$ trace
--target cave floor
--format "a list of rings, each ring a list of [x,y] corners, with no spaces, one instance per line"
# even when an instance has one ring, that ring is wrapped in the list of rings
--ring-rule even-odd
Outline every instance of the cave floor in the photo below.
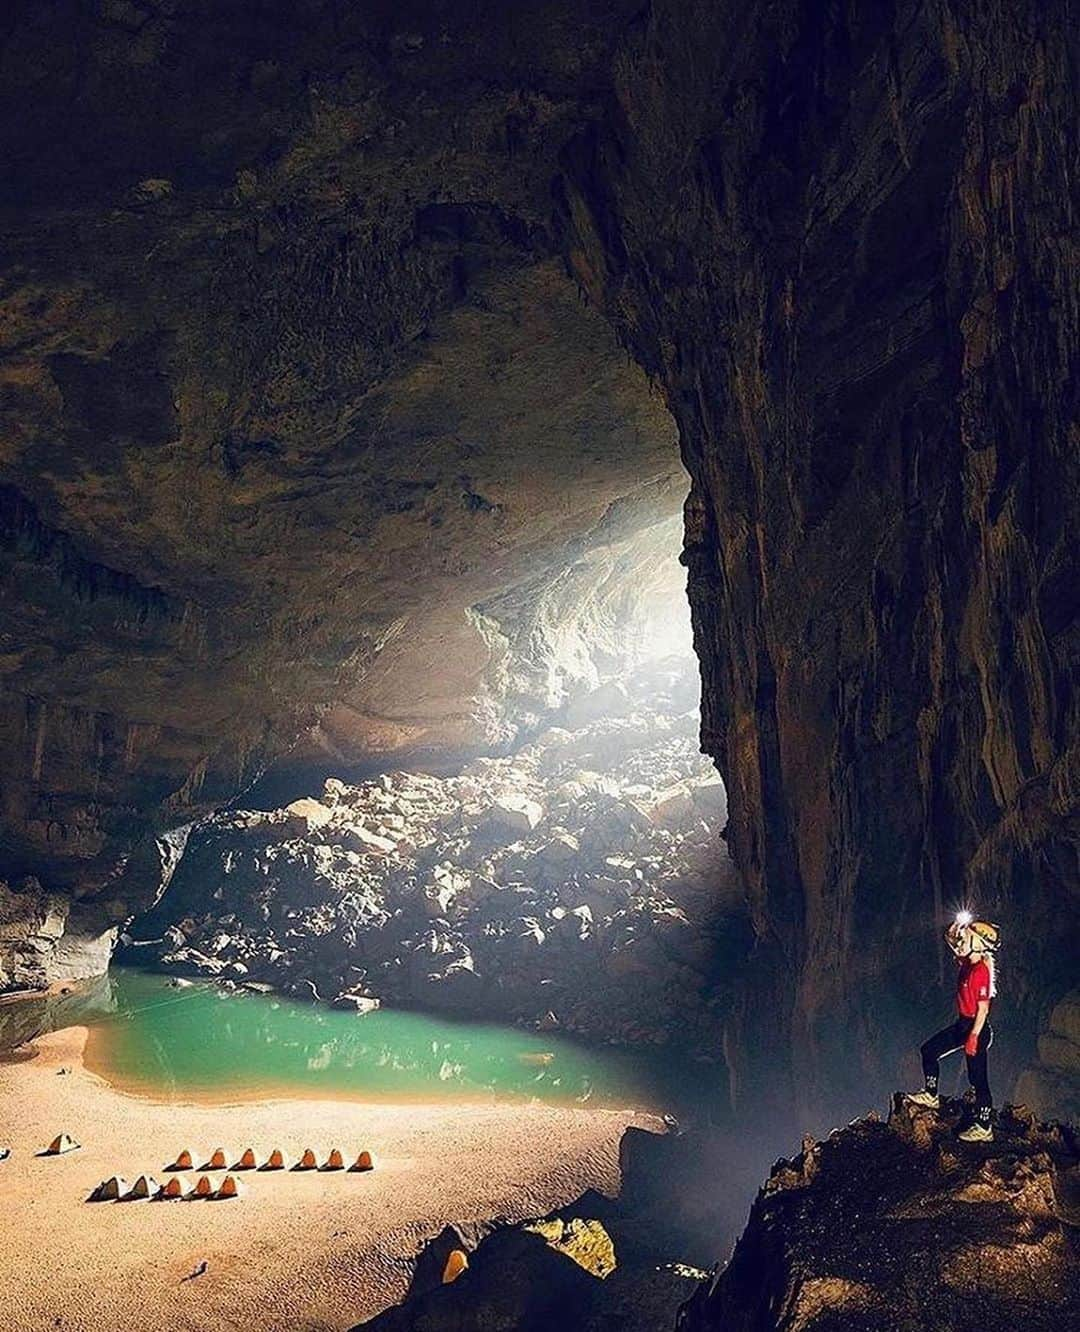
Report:
[[[159,1103],[117,1092],[82,1065],[87,1029],[73,1027],[38,1039],[32,1060],[0,1065],[4,1143],[12,1152],[0,1165],[5,1206],[0,1213],[0,1262],[5,1274],[5,1325],[9,1332],[37,1332],[46,1327],[91,1332],[123,1326],[200,1330],[259,1326],[264,1332],[346,1328],[400,1299],[408,1283],[412,1258],[426,1239],[451,1221],[541,1215],[593,1187],[611,1193],[618,1188],[618,1143],[627,1123],[651,1124],[650,1117],[626,1111],[509,1104],[373,1105],[328,1101],[281,1101],[223,1106]],[[191,1149],[196,1167],[221,1145],[231,1163],[249,1145],[261,1161],[275,1145],[293,1160],[310,1144],[322,1161],[333,1145],[349,1156],[366,1147],[376,1155],[372,1174],[279,1172],[241,1174],[246,1193],[238,1201],[87,1203],[97,1183],[116,1173],[131,1181],[144,1171],[168,1179],[162,1168],[183,1148]],[[82,1148],[57,1158],[35,1155],[59,1132],[70,1133]],[[205,1260],[204,1274],[184,1280]]]

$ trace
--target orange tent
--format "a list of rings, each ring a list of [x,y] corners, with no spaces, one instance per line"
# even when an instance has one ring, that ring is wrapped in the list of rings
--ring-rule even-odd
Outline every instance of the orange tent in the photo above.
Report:
[[[451,1250],[447,1257],[442,1276],[442,1284],[452,1284],[469,1266],[467,1254],[460,1247]]]
[[[231,1174],[227,1174],[224,1179],[220,1187],[214,1196],[218,1199],[225,1199],[240,1197],[240,1186],[235,1177]]]

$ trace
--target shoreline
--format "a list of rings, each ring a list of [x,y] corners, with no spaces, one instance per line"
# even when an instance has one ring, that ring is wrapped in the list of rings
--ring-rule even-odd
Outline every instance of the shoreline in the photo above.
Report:
[[[541,1216],[593,1187],[608,1194],[618,1189],[618,1142],[626,1126],[659,1127],[656,1115],[637,1111],[484,1101],[399,1103],[289,1097],[212,1104],[155,1100],[117,1089],[85,1063],[88,1028],[71,1027],[33,1039],[29,1059],[0,1065],[0,1125],[11,1156],[0,1164],[0,1263],[5,1273],[6,1329],[29,1332],[52,1326],[70,1332],[111,1332],[118,1326],[210,1332],[233,1325],[268,1332],[329,1332],[350,1327],[400,1299],[408,1285],[413,1254],[448,1222]],[[322,1160],[333,1145],[352,1158],[362,1148],[374,1152],[377,1167],[372,1174],[243,1172],[246,1197],[227,1203],[86,1203],[85,1198],[100,1181],[117,1172],[130,1181],[145,1171],[163,1178],[163,1166],[187,1147],[200,1163],[220,1144],[231,1163],[250,1145],[261,1160],[274,1145],[290,1160],[311,1145]],[[55,1158],[35,1156],[58,1132],[72,1133],[81,1150]],[[203,1259],[210,1264],[204,1276],[183,1280]]]

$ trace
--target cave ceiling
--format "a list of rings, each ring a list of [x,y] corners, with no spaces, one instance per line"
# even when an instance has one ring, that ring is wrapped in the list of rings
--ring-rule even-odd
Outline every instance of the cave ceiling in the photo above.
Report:
[[[598,110],[590,69],[606,50],[602,32],[570,45],[556,23],[524,33],[501,6],[477,7],[448,27],[438,6],[409,7],[267,6],[257,22],[237,6],[68,5],[71,26],[58,40],[54,14],[23,5],[3,48],[8,111],[33,99],[39,117],[5,116],[5,158],[15,166],[5,219],[3,400],[4,726],[16,754],[3,784],[7,869],[93,885],[142,826],[175,823],[242,790],[280,753],[332,754],[337,761],[505,741],[515,730],[498,705],[507,649],[484,603],[520,622],[550,583],[599,545],[617,565],[627,536],[679,513],[684,496],[674,425],[660,397],[567,272],[550,235],[551,189],[561,145]]]

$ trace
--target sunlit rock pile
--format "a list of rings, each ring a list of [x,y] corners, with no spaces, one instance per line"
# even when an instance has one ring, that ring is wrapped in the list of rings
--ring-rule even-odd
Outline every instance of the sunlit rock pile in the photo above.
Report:
[[[329,778],[319,799],[305,798],[272,812],[232,811],[196,826],[169,889],[156,911],[140,922],[121,956],[240,984],[264,984],[362,1009],[383,1000],[463,1013],[496,1015],[628,1043],[678,1042],[716,1054],[728,967],[747,946],[748,928],[720,834],[726,814],[723,787],[709,761],[698,753],[694,681],[684,664],[670,663],[639,672],[628,685],[608,683],[567,708],[563,720],[509,757],[476,759],[453,777],[394,771],[355,785]]]
[[[370,1332],[474,1332],[513,1328],[515,1332],[548,1332],[554,1328],[588,1332],[657,1332],[674,1327],[679,1305],[692,1294],[699,1271],[680,1262],[656,1260],[663,1247],[642,1243],[638,1225],[618,1204],[593,1193],[551,1218],[514,1225],[480,1226],[469,1224],[448,1227],[419,1254],[407,1300],[360,1326]]]
[[[406,1299],[360,1326],[372,1332],[479,1332],[511,1328],[519,1332],[666,1332],[675,1328],[679,1307],[691,1298],[718,1255],[728,1251],[745,1219],[745,1196],[755,1188],[762,1166],[747,1166],[754,1155],[743,1138],[735,1152],[731,1141],[713,1130],[659,1133],[631,1126],[620,1141],[620,1191],[614,1199],[591,1190],[547,1218],[519,1223],[462,1221],[448,1227],[424,1245],[416,1257]]]

